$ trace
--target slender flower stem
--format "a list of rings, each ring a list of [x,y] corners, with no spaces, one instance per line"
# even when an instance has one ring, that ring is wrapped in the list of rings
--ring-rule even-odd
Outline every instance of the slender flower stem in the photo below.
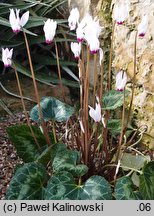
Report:
[[[93,106],[94,107],[96,95],[96,88],[98,76],[97,69],[97,54],[94,54],[94,82],[93,95],[93,104],[92,102]]]
[[[116,165],[119,160],[120,158],[120,152],[123,139],[124,134],[123,131],[124,133],[124,128],[125,114],[125,87],[124,89],[124,99],[123,106],[122,117],[122,121],[121,132],[118,146],[116,158],[115,164],[116,162]]]
[[[22,106],[24,111],[28,126],[29,126],[31,132],[35,142],[37,144],[38,148],[39,150],[40,148],[40,147],[35,135],[31,125],[30,122],[27,112],[26,107],[24,101],[24,99],[21,86],[20,83],[19,77],[15,66],[13,66],[13,68],[15,72],[17,83],[18,87],[21,100]]]
[[[109,64],[108,79],[108,90],[111,90],[111,75],[112,61],[113,48],[114,36],[116,21],[115,23],[114,21],[112,31],[111,42],[110,53],[109,60]]]
[[[100,101],[102,101],[103,91],[103,82],[104,68],[104,64],[103,62],[100,68],[101,77],[100,84],[100,90],[99,94],[100,98]],[[102,107],[102,102],[101,105]]]
[[[83,78],[82,65],[82,61],[80,58],[78,64],[79,74],[80,88],[80,108],[82,111],[83,107]]]
[[[35,92],[36,99],[38,104],[39,113],[42,127],[43,131],[46,141],[49,146],[51,145],[50,138],[48,134],[47,130],[43,117],[42,109],[41,108],[39,96],[36,82],[35,75],[32,62],[30,51],[28,42],[27,37],[25,32],[23,30],[23,33],[25,41],[27,51],[29,63],[32,76],[33,83]]]
[[[64,90],[62,82],[61,73],[59,59],[58,49],[56,41],[54,39],[56,54],[57,65],[58,71],[59,81],[62,94],[64,101],[65,102],[66,102]]]
[[[128,113],[126,124],[124,131],[124,135],[127,129],[128,125],[128,124],[130,120],[131,111],[132,109],[132,105],[134,97],[135,84],[136,80],[136,69],[137,55],[137,40],[138,30],[135,35],[134,51],[134,73],[133,80],[132,91],[131,100]]]
[[[88,116],[88,111],[89,95],[89,67],[90,57],[90,53],[88,45],[87,46],[87,58],[86,73],[84,85],[84,122],[85,134],[84,132],[85,138],[85,150],[86,148],[85,157],[85,162],[87,165],[88,161],[88,156],[89,148],[88,143],[89,131]]]
[[[98,133],[99,123],[96,123],[95,135],[94,144],[94,148],[92,158],[92,162],[94,160],[97,147],[98,143]]]

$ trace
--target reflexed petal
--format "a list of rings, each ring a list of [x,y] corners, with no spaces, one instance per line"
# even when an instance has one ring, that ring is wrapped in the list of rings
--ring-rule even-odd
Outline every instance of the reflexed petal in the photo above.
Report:
[[[11,26],[12,27],[16,21],[16,18],[15,13],[13,9],[10,9],[9,21]]]
[[[75,30],[77,23],[78,25],[80,15],[79,12],[80,11],[76,8],[73,8],[70,13],[70,15],[68,19],[68,24],[70,28],[70,30]]]
[[[71,42],[71,49],[75,57],[75,58],[79,58],[80,57],[81,49],[81,43],[79,43]]]
[[[127,18],[129,14],[129,6],[126,2],[126,4],[122,3],[119,3],[115,4],[113,11],[113,17],[115,21],[116,21],[118,25],[122,25]]]
[[[48,42],[48,44],[52,42],[55,35],[56,34],[57,22],[50,19],[48,19],[45,23],[43,29],[45,34],[46,42],[47,44]]]
[[[145,14],[142,18],[142,19],[138,27],[138,34],[140,37],[144,37],[145,34],[147,30],[148,26],[148,16],[146,15]]]
[[[91,54],[95,54],[99,51],[100,43],[99,39],[97,37],[93,38],[92,38],[89,37],[87,41],[88,42]]]
[[[14,33],[15,32],[16,33],[20,31],[19,19],[19,15],[17,14],[19,14],[19,10],[16,9],[15,12],[16,10],[16,15],[13,9],[10,9],[9,21],[12,29]]]
[[[78,42],[82,42],[84,38],[84,29],[79,25],[77,29],[76,30],[77,40]]]
[[[102,117],[101,116],[101,108],[100,103],[96,103],[96,108],[94,109],[93,107],[89,106],[90,109],[89,112],[90,117],[96,122],[100,122]]]
[[[29,19],[29,11],[28,11],[26,12],[22,15],[22,16],[20,20],[20,24],[22,27],[25,26]]]
[[[2,60],[4,64],[5,67],[7,67],[11,66],[12,62],[13,49],[10,50],[10,52],[8,48],[4,49],[2,47]]]
[[[127,76],[126,72],[120,71],[119,71],[116,76],[116,89],[119,91],[123,91],[124,88],[127,82]]]
[[[95,117],[95,111],[93,107],[89,106],[90,109],[89,112],[90,117],[95,121],[96,117],[95,119],[96,115]]]

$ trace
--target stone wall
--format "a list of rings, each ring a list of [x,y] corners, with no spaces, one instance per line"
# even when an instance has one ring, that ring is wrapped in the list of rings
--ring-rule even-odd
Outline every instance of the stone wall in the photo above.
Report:
[[[138,126],[144,125],[148,125],[148,133],[154,137],[154,0],[129,0],[130,6],[130,15],[125,25],[123,26],[117,26],[115,30],[114,51],[114,55],[115,55],[113,63],[113,67],[115,72],[120,69],[126,69],[131,81],[133,74],[133,58],[134,40],[137,26],[140,22],[141,18],[144,14],[147,14],[149,18],[149,24],[147,32],[143,39],[138,38],[137,45],[137,73],[136,82],[135,95],[133,103],[134,114],[136,118],[136,122]],[[144,142],[148,144],[154,148],[154,140],[148,136],[144,137]],[[112,3],[113,4],[118,0],[113,0]]]

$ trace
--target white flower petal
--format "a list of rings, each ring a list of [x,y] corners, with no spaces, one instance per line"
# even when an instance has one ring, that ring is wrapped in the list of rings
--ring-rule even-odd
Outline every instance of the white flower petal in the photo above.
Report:
[[[113,13],[113,17],[114,19],[117,23],[118,24],[123,24],[123,23],[127,18],[129,14],[129,5],[126,3],[118,3],[114,5]]]
[[[75,58],[79,58],[80,57],[81,49],[81,43],[71,42],[71,49],[75,57]]]
[[[142,37],[144,36],[147,30],[148,26],[148,17],[149,16],[145,15],[142,17],[142,19],[139,25],[138,26],[138,35]]]
[[[10,52],[8,48],[4,49],[2,47],[2,60],[4,64],[5,67],[7,67],[11,66],[12,62],[13,49],[10,50]]]
[[[15,13],[13,9],[10,9],[9,21],[11,26],[12,27],[16,21],[16,18]]]
[[[70,28],[70,30],[75,30],[76,27],[79,22],[79,16],[80,18],[79,10],[77,8],[73,8],[70,13],[70,15],[68,19],[68,24]]]
[[[127,76],[126,72],[120,71],[116,74],[116,89],[119,91],[123,91],[124,88],[127,82]]]
[[[51,43],[52,42],[55,35],[56,34],[57,22],[50,19],[48,19],[45,23],[43,28],[45,35],[46,41],[47,43]]]
[[[26,12],[22,15],[20,20],[20,24],[22,27],[25,26],[29,19],[29,11]]]
[[[101,120],[101,107],[99,103],[96,103],[96,108],[94,109],[93,107],[89,106],[90,109],[89,112],[90,117],[96,122],[100,122]]]

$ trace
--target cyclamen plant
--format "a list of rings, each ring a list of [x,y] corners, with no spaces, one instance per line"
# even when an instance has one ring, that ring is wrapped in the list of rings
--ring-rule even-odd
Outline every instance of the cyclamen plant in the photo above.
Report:
[[[18,9],[10,9],[10,25],[15,33],[23,31],[35,92],[37,104],[30,112],[30,118],[36,122],[39,127],[31,125],[26,109],[24,101],[18,73],[13,62],[13,49],[2,49],[2,60],[5,67],[9,66],[14,68],[24,112],[26,116],[28,127],[25,125],[12,127],[8,128],[8,133],[14,144],[17,149],[18,155],[22,158],[25,163],[22,167],[17,170],[8,190],[6,196],[7,199],[90,199],[112,199],[111,183],[115,183],[114,197],[117,199],[135,199],[139,195],[141,200],[145,193],[148,199],[152,198],[144,192],[140,186],[137,192],[133,190],[133,183],[131,179],[125,176],[121,177],[119,169],[124,168],[122,160],[127,149],[131,147],[134,138],[139,130],[131,131],[133,134],[131,137],[126,135],[128,127],[134,94],[136,69],[136,58],[137,36],[144,38],[147,28],[147,16],[144,16],[137,29],[134,46],[134,73],[131,98],[127,118],[125,118],[126,101],[128,93],[126,90],[127,80],[127,71],[120,70],[116,75],[115,86],[111,85],[111,69],[113,50],[113,42],[115,35],[113,30],[110,56],[108,78],[108,89],[104,83],[104,63],[105,59],[99,39],[102,29],[97,18],[93,18],[89,13],[80,21],[80,14],[77,8],[73,8],[68,19],[68,23],[70,30],[76,31],[76,38],[77,42],[71,42],[70,47],[78,64],[80,95],[80,107],[76,114],[74,108],[54,98],[46,97],[40,101],[27,37],[23,27],[28,22],[29,16],[29,12],[24,13],[20,19]],[[44,23],[43,29],[45,41],[49,47],[51,43],[54,43],[60,84],[62,93],[65,101],[60,68],[58,50],[55,37],[58,26],[57,22],[51,19],[47,19]],[[114,6],[114,22],[113,27],[122,25],[128,17],[129,13],[128,5],[123,4]],[[64,122],[66,130],[64,145],[55,130],[55,122]],[[152,162],[143,167],[143,171],[134,170],[140,174],[142,186],[148,182],[143,182],[143,175],[151,171]],[[94,87],[90,88],[89,78],[90,62],[93,58],[94,78]],[[121,119],[113,119],[117,109],[123,107]],[[21,193],[21,185],[27,185],[29,181],[28,189]],[[52,174],[50,177],[47,171],[48,166],[51,166]],[[52,126],[52,133],[47,126],[47,122],[50,122]],[[127,184],[132,186],[127,190],[125,189]],[[91,181],[93,184],[93,190],[91,190]],[[130,172],[135,171],[130,168]],[[23,173],[23,178],[19,179]]]

